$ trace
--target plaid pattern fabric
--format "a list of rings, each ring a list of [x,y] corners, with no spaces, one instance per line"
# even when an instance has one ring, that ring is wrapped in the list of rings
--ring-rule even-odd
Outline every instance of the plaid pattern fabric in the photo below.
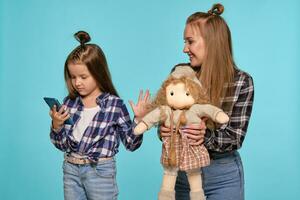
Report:
[[[203,144],[195,146],[190,145],[188,139],[184,133],[176,132],[176,128],[180,123],[180,116],[184,114],[186,121],[187,119],[186,123],[189,124],[194,123],[192,124],[201,123],[201,118],[197,114],[193,112],[191,107],[189,110],[182,111],[178,110],[173,112],[170,107],[165,107],[165,109],[161,109],[167,116],[167,120],[165,121],[165,125],[172,126],[173,132],[173,137],[175,137],[175,142],[174,140],[173,146],[175,150],[176,158],[176,166],[180,170],[186,171],[195,169],[203,167],[209,165],[210,163],[209,153]],[[170,137],[163,137],[162,140],[163,142],[162,147],[161,164],[166,167],[170,167],[169,159],[171,158],[170,151],[172,136]],[[211,109],[211,115],[213,115],[221,109],[215,108],[217,109]],[[204,106],[203,109],[208,108]],[[173,120],[173,123],[170,122]]]
[[[207,150],[204,146],[204,145],[191,146],[189,143],[187,138],[186,137],[182,137],[182,143],[183,147],[182,149],[182,153],[180,157],[182,158],[181,163],[179,167],[179,171],[180,170],[186,171],[203,167],[208,166],[210,163],[210,159],[209,154]]]
[[[235,73],[235,79],[233,85],[226,86],[233,89],[232,95],[230,95],[222,99],[222,109],[230,116],[230,121],[226,124],[225,124],[214,130],[206,129],[205,140],[205,145],[207,149],[211,152],[226,152],[235,150],[241,148],[243,141],[245,137],[249,122],[251,114],[254,97],[254,87],[252,77],[248,74],[242,71],[237,69]]]
[[[176,166],[177,166],[179,170],[186,171],[199,168],[206,166],[210,164],[210,160],[208,152],[204,146],[204,145],[191,146],[189,143],[187,138],[183,134],[177,133],[173,133],[176,134],[174,143],[176,155]],[[169,161],[170,155],[169,156],[170,141],[171,137],[163,137],[162,140],[163,142],[162,147],[161,164],[164,166],[169,166],[168,159]]]
[[[113,157],[118,151],[120,140],[128,150],[133,151],[138,148],[139,148],[142,142],[142,136],[135,136],[133,133],[134,125],[130,119],[130,117],[126,107],[122,99],[107,93],[103,93],[95,100],[100,107],[100,111],[95,116],[92,121],[86,129],[80,142],[77,143],[72,133],[74,127],[79,120],[84,107],[80,96],[73,100],[65,97],[64,103],[70,111],[70,114],[75,124],[73,126],[66,124],[59,130],[55,132],[51,127],[50,138],[52,143],[60,150],[68,153],[72,152],[87,156],[90,160],[95,161],[102,157]]]

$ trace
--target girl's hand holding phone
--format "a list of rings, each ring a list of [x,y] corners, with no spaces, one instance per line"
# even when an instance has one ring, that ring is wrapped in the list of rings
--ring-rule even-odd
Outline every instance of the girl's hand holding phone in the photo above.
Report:
[[[53,129],[57,129],[56,130],[61,128],[65,121],[66,120],[70,118],[70,116],[68,110],[66,110],[66,106],[61,106],[61,108],[57,111],[56,105],[55,104],[50,111],[49,114],[52,119],[52,125]]]

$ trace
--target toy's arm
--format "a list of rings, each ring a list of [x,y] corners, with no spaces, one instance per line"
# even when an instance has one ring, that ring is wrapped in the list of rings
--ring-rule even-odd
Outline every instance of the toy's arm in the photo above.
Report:
[[[161,110],[160,108],[156,108],[145,116],[142,120],[142,121],[138,123],[134,130],[134,134],[137,135],[143,134],[146,130],[148,130],[154,125],[158,123],[160,119],[160,114]]]
[[[196,104],[191,107],[191,111],[196,112],[199,117],[201,117],[205,116],[209,117],[214,121],[218,123],[219,123],[223,124],[228,122],[229,120],[229,118],[227,114],[220,109],[215,106],[208,104]]]

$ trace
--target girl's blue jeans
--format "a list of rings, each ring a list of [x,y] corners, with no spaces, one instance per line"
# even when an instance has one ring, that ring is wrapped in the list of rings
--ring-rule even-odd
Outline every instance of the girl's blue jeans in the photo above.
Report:
[[[206,200],[244,200],[244,175],[242,163],[239,153],[237,151],[232,154],[226,157],[212,160],[210,165],[202,168],[203,182],[204,191],[206,196]],[[189,200],[189,186],[187,178],[185,172],[179,172],[175,188],[176,194],[176,200]]]
[[[88,164],[84,165],[80,165],[72,164],[68,162],[64,161],[63,166],[64,197],[65,200],[116,200],[118,195],[118,190],[116,180],[116,165],[114,159],[107,160],[101,161],[94,165]]]

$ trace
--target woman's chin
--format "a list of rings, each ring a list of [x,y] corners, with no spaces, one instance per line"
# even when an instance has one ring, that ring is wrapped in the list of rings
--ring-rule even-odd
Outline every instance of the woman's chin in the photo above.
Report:
[[[190,63],[191,67],[196,68],[201,66],[201,63],[197,62],[198,61],[191,60]]]

